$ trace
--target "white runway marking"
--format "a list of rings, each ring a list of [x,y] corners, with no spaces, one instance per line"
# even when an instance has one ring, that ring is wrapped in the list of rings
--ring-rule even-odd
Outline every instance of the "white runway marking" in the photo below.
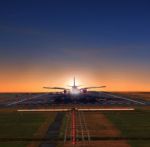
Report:
[[[115,98],[123,99],[129,101],[140,104],[144,105],[146,103],[138,101],[137,100],[133,100],[129,98],[127,98],[120,96],[115,95],[108,93],[103,93],[109,96],[111,96]]]
[[[60,112],[67,111],[71,111],[71,109],[20,109],[16,111],[21,112]]]
[[[84,108],[83,109],[81,108],[77,109],[76,107],[77,112],[78,111],[132,111],[136,109],[134,108],[86,108],[88,109]],[[19,109],[16,111],[21,112],[61,112],[66,111],[70,111],[73,109],[63,109],[59,108],[61,109]]]
[[[78,111],[132,111],[136,109],[134,108],[96,108],[98,109],[92,108],[86,109],[82,108],[84,109],[78,109]]]
[[[25,101],[33,99],[46,95],[49,95],[47,94],[41,94],[43,95],[38,95],[28,98],[23,99],[18,101],[12,102],[6,105],[9,106],[21,103]]]

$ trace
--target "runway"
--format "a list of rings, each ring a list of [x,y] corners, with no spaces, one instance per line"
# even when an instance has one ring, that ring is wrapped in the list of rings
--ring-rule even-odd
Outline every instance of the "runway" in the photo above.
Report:
[[[91,93],[76,95],[73,96],[68,94],[69,95],[63,94],[51,94],[47,93],[41,94],[36,94],[32,96],[28,96],[24,98],[21,98],[21,96],[18,100],[9,102],[7,103],[2,103],[4,104],[0,106],[2,107],[7,107],[26,106],[35,107],[44,106],[63,105],[85,105],[94,105],[103,106],[124,105],[126,106],[131,105],[149,105],[149,103],[143,100],[136,99],[132,99],[127,97],[119,96],[109,92],[99,92],[93,93],[95,92]]]
[[[60,132],[61,125],[63,120],[64,114],[65,113],[59,112],[59,114],[58,112],[54,121],[49,127],[45,136],[45,138],[50,138],[52,140],[58,140]],[[57,142],[56,141],[54,142],[43,141],[40,146],[41,147],[56,147],[57,146]]]
[[[64,144],[71,143],[74,145],[82,142],[82,146],[85,143],[90,142],[90,133],[88,127],[87,129],[87,124],[85,119],[84,112],[80,111],[72,110],[72,111],[67,113],[66,116],[67,117],[66,124],[65,132],[64,137]]]

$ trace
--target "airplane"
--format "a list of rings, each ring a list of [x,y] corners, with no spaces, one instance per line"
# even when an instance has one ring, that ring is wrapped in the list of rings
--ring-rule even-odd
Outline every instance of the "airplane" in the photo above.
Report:
[[[85,93],[83,94],[87,93],[88,89],[99,88],[105,88],[106,86],[92,87],[88,87],[78,88],[81,87],[76,85],[76,80],[74,76],[73,82],[73,86],[69,86],[71,87],[71,89],[60,87],[44,87],[42,88],[49,89],[54,89],[63,90],[64,95],[65,94],[68,94],[69,93],[74,95],[82,93]]]

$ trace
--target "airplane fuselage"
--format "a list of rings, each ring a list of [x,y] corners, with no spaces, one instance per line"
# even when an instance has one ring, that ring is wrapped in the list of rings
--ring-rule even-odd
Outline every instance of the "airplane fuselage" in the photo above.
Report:
[[[80,89],[79,90],[77,86],[72,86],[71,90],[71,94],[79,94],[81,92]]]

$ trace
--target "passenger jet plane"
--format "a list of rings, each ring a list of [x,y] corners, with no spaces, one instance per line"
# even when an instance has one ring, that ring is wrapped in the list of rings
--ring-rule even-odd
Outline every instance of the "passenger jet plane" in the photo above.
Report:
[[[71,89],[60,87],[44,87],[42,88],[49,89],[54,89],[63,90],[64,94],[70,93],[73,94],[87,93],[88,88],[89,89],[96,88],[105,88],[106,86],[92,87],[88,87],[78,88],[81,86],[77,86],[76,83],[75,77],[74,76],[73,82],[73,86],[69,86],[71,87]]]

